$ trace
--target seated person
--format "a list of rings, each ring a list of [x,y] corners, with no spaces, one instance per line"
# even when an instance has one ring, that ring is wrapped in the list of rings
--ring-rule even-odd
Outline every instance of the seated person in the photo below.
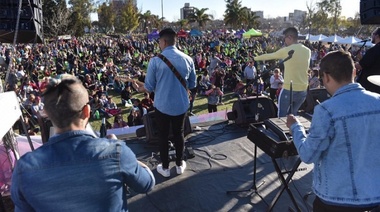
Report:
[[[104,105],[105,105],[105,108],[106,112],[114,116],[121,113],[121,109],[117,107],[116,103],[113,100],[111,96],[110,95],[107,99],[107,100]]]
[[[128,124],[129,126],[133,126],[142,125],[143,124],[143,120],[142,118],[147,112],[146,108],[143,107],[140,100],[138,99],[134,99],[133,102],[133,106],[130,113],[128,117]]]
[[[104,103],[99,97],[97,94],[94,94],[92,99],[91,99],[89,103],[91,108],[91,114],[95,119],[96,110],[97,112],[97,113],[102,115],[102,116],[107,118],[112,116],[112,115],[107,113],[104,107]]]
[[[115,92],[120,94],[123,89],[124,91],[125,84],[119,77],[115,77],[114,84],[113,83],[113,88]]]
[[[114,121],[112,128],[117,128],[128,127],[128,123],[124,121],[122,116],[123,115],[119,114],[115,116]]]
[[[150,94],[147,92],[145,92],[144,95],[144,99],[141,100],[141,103],[144,108],[147,108],[145,109],[149,112],[154,110],[154,105],[153,107],[154,101],[150,98]]]
[[[126,106],[127,107],[132,106],[132,100],[131,102],[132,97],[132,93],[131,88],[130,86],[126,86],[121,92],[121,100],[122,104]]]

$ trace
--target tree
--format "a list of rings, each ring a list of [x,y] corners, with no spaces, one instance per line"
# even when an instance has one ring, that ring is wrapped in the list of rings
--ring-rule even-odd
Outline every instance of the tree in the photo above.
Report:
[[[241,17],[244,9],[241,4],[241,1],[239,0],[226,0],[226,10],[224,16],[224,20],[225,24],[229,25],[234,28],[239,28],[241,23],[242,23],[242,19]]]
[[[195,22],[198,23],[198,24],[201,29],[205,25],[207,21],[210,21],[213,17],[214,16],[204,13],[209,9],[207,8],[201,8],[203,9],[194,8],[194,13],[189,15],[188,19],[190,23],[191,22]]]
[[[91,25],[90,17],[90,13],[94,11],[94,9],[91,0],[69,0],[69,2],[68,2],[72,7],[70,8],[72,13],[71,20],[72,25],[70,27],[74,30],[74,34],[77,36],[82,36],[84,33],[84,28],[86,27],[90,27]]]
[[[341,14],[342,6],[341,8],[340,0],[322,0],[321,2],[317,3],[317,5],[319,8],[319,13],[323,15],[324,16],[328,15],[326,16],[332,19],[326,19],[328,20],[327,24],[330,26],[332,25],[333,32],[336,33],[337,31],[339,18]]]
[[[56,9],[55,13],[52,14],[49,18],[44,20],[44,27],[48,28],[48,29],[44,34],[49,37],[56,37],[60,35],[68,34],[72,34],[73,32],[71,28],[70,30],[70,18],[71,14],[69,10],[66,7],[62,6],[58,6]]]
[[[246,25],[248,29],[253,28],[258,28],[260,23],[258,20],[261,17],[257,16],[256,17],[256,13],[252,11],[248,8],[243,6],[241,16],[240,18],[241,22],[245,24]]]
[[[176,24],[180,26],[181,29],[186,28],[188,25],[189,21],[186,19],[181,19],[177,21]]]
[[[105,3],[104,3],[97,9],[99,22],[98,23],[99,30],[100,30],[105,33],[106,33],[110,32],[113,28],[115,22],[116,16],[116,15],[113,11],[113,7],[112,2],[109,6]]]
[[[67,8],[66,1],[64,0],[43,0],[42,2],[43,20],[43,27],[44,35],[48,37],[51,36],[55,36],[56,34],[60,34],[64,32],[67,34],[68,26],[68,17],[70,16],[70,12]]]
[[[119,31],[132,31],[136,29],[139,25],[139,15],[137,7],[135,6],[131,0],[129,0],[122,9],[121,13],[120,22],[115,28],[116,29]]]

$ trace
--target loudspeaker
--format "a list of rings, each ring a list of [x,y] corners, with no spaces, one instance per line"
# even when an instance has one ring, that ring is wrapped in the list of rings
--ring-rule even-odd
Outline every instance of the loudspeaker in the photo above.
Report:
[[[265,96],[259,96],[258,99],[255,95],[254,97],[241,98],[233,103],[232,111],[227,113],[228,120],[234,120],[237,125],[246,125],[250,123],[254,123],[263,121],[269,118],[273,118],[277,117],[277,107],[273,101],[273,100]]]
[[[18,1],[6,0],[0,0],[0,42],[7,43],[13,43],[14,38],[16,31],[16,26],[18,15],[20,15],[20,18],[16,43],[43,43],[42,23],[43,21],[42,8],[42,4],[40,0],[23,0],[21,7],[20,14],[18,12]]]
[[[326,100],[330,98],[331,96],[327,91],[325,88],[319,88],[317,89],[311,89],[307,94],[305,101],[302,106],[301,109],[308,113],[309,113],[313,114],[314,108],[317,104],[321,103]]]
[[[380,24],[380,0],[361,0],[360,3],[360,16],[361,24],[363,25],[376,24]]]
[[[157,143],[159,139],[158,134],[158,130],[156,120],[156,116],[155,111],[152,111],[143,116],[143,121],[144,127],[136,130],[136,134],[139,138],[140,137],[146,136],[146,141],[149,143]],[[186,136],[192,132],[192,130],[190,120],[188,116],[186,115],[185,119],[184,130],[184,135]],[[169,137],[169,141],[170,140],[172,136],[172,131],[170,127]]]

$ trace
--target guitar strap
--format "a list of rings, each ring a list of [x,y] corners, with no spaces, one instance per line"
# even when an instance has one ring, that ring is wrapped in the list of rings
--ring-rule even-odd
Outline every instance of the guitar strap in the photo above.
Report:
[[[158,54],[157,57],[159,57],[170,69],[186,90],[188,90],[186,83],[186,82],[177,70],[172,64],[164,55],[160,54]]]

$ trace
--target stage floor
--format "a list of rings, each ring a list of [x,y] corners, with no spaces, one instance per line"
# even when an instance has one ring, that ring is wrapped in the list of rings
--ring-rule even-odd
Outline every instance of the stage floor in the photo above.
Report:
[[[184,174],[178,176],[175,171],[175,163],[171,161],[171,178],[164,178],[155,170],[159,162],[158,149],[157,145],[147,144],[144,139],[132,139],[126,140],[129,147],[133,150],[137,157],[151,168],[156,178],[156,186],[152,191],[146,194],[137,194],[131,191],[128,200],[128,206],[130,211],[234,211],[266,211],[268,207],[265,202],[270,204],[282,186],[270,157],[258,147],[257,162],[257,176],[256,185],[265,182],[257,191],[263,198],[252,192],[245,192],[226,194],[230,190],[242,190],[251,188],[253,184],[254,144],[247,137],[248,127],[240,127],[229,121],[216,121],[207,123],[196,123],[199,129],[186,137],[186,145],[194,150],[195,157],[187,160],[187,168]],[[313,194],[309,195],[311,191],[312,172],[313,166],[303,163],[298,167],[305,170],[296,172],[289,185],[299,207],[303,212],[312,211]],[[295,208],[286,190],[279,199],[273,211],[290,211]],[[290,170],[297,157],[277,159],[277,161],[284,171]]]

